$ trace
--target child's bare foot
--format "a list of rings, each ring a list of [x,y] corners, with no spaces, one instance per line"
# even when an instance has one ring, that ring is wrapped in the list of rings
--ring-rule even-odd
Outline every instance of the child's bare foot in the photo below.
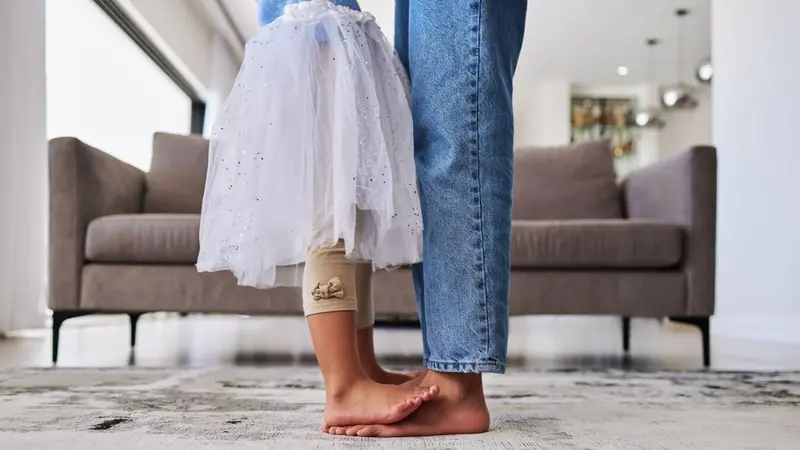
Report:
[[[382,367],[376,358],[373,339],[374,337],[374,327],[371,326],[357,330],[357,344],[361,366],[369,377],[376,382],[384,384],[398,385],[409,384],[418,385],[424,375],[424,371],[420,372],[407,373],[399,373],[387,371]]]
[[[372,380],[382,384],[393,385],[399,385],[407,387],[419,387],[427,372],[427,369],[417,372],[407,374],[403,373],[388,372],[380,368],[379,371],[373,370],[368,373],[369,376]],[[324,433],[328,433],[331,426],[324,422],[321,426],[321,431]],[[427,401],[425,398],[423,402]]]
[[[347,427],[329,426],[328,434],[367,437],[391,437],[424,436],[480,433],[488,431],[490,423],[489,413],[485,401],[479,375],[429,373],[422,383],[436,383],[441,385],[441,393],[437,398],[427,403],[406,419],[397,423],[362,425]]]
[[[353,384],[338,392],[327,392],[323,429],[333,427],[344,427],[363,423],[374,424],[389,424],[397,422],[405,418],[419,408],[422,404],[435,398],[439,392],[438,386],[428,387],[385,385],[366,378],[364,381]]]

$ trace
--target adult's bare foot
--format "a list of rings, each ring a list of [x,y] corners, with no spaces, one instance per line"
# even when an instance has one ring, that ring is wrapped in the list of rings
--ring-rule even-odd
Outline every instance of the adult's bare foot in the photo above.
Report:
[[[324,427],[342,427],[365,423],[380,424],[389,424],[397,422],[405,418],[416,410],[425,402],[433,400],[439,394],[439,387],[434,385],[429,387],[413,386],[402,386],[381,384],[369,379],[364,380],[350,385],[338,391],[326,391],[326,404],[324,412]]]
[[[406,373],[401,373],[388,371],[379,366],[375,367],[377,368],[366,369],[368,376],[373,380],[381,384],[400,385],[410,385],[419,386],[425,375],[425,371]]]
[[[438,397],[428,402],[404,420],[393,424],[372,424],[347,427],[331,426],[327,432],[331,434],[366,437],[401,437],[483,433],[489,430],[490,418],[483,391],[480,374],[452,374],[429,371],[422,381],[423,385],[436,384],[441,388]]]

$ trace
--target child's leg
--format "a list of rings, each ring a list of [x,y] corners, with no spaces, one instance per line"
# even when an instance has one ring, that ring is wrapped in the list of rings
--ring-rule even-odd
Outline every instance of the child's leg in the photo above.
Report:
[[[340,243],[333,247],[309,251],[303,276],[303,308],[308,321],[319,365],[326,383],[334,386],[349,382],[348,377],[358,378],[362,371],[358,359],[345,352],[354,338],[355,316],[357,305],[355,286],[355,274],[353,266],[344,256],[344,247]],[[338,353],[343,353],[340,357],[333,357]],[[326,338],[317,340],[317,336]],[[328,346],[332,347],[328,352]]]
[[[419,407],[422,402],[433,398],[438,392],[438,387],[422,388],[383,385],[371,380],[361,366],[358,354],[356,331],[357,290],[356,285],[355,265],[345,258],[343,243],[333,247],[309,252],[305,269],[303,285],[303,303],[315,351],[325,383],[326,391],[325,423],[330,426],[339,426],[362,423],[394,423],[406,417]]]
[[[357,303],[358,321],[357,326],[359,331],[365,329],[373,327],[375,321],[374,306],[372,294],[372,276],[373,272],[371,263],[358,263],[355,268],[355,278],[357,293]]]
[[[375,381],[385,384],[402,384],[414,380],[416,374],[405,374],[389,372],[383,369],[378,362],[375,353],[373,337],[375,316],[374,311],[374,304],[372,294],[372,278],[373,270],[371,264],[367,263],[356,264],[355,275],[355,280],[357,288],[357,339],[358,349],[361,365],[369,377]]]

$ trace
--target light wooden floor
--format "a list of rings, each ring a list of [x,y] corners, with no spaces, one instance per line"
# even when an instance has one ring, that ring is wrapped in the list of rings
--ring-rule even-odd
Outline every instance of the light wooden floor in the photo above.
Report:
[[[285,318],[193,315],[185,318],[172,314],[151,314],[143,317],[139,322],[138,343],[135,354],[129,352],[129,330],[127,316],[92,316],[68,320],[62,329],[59,367],[106,367],[132,365],[147,367],[238,365],[275,365],[314,364],[314,357],[303,318]],[[701,345],[699,332],[695,328],[647,319],[633,319],[630,358],[622,358],[620,320],[612,317],[524,317],[512,319],[509,347],[509,370],[564,368],[627,368],[645,370],[701,370]],[[722,370],[800,370],[800,347],[725,339],[714,336],[712,343],[712,368]],[[46,329],[18,333],[0,340],[0,367],[50,366],[50,333]],[[419,364],[421,352],[420,334],[418,330],[379,329],[376,335],[376,345],[383,361],[390,365],[407,366]]]

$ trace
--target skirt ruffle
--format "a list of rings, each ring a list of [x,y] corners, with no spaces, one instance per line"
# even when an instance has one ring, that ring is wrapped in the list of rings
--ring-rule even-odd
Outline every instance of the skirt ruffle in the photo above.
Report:
[[[322,0],[314,0],[287,6],[283,16],[265,27],[247,44],[244,63],[214,127],[211,139],[209,164],[200,229],[201,246],[197,266],[200,271],[231,270],[241,285],[263,288],[300,285],[302,278],[302,265],[309,249],[329,247],[343,239],[347,257],[356,262],[372,262],[374,269],[388,269],[420,262],[422,226],[413,156],[413,136],[408,79],[400,61],[371,15]]]

